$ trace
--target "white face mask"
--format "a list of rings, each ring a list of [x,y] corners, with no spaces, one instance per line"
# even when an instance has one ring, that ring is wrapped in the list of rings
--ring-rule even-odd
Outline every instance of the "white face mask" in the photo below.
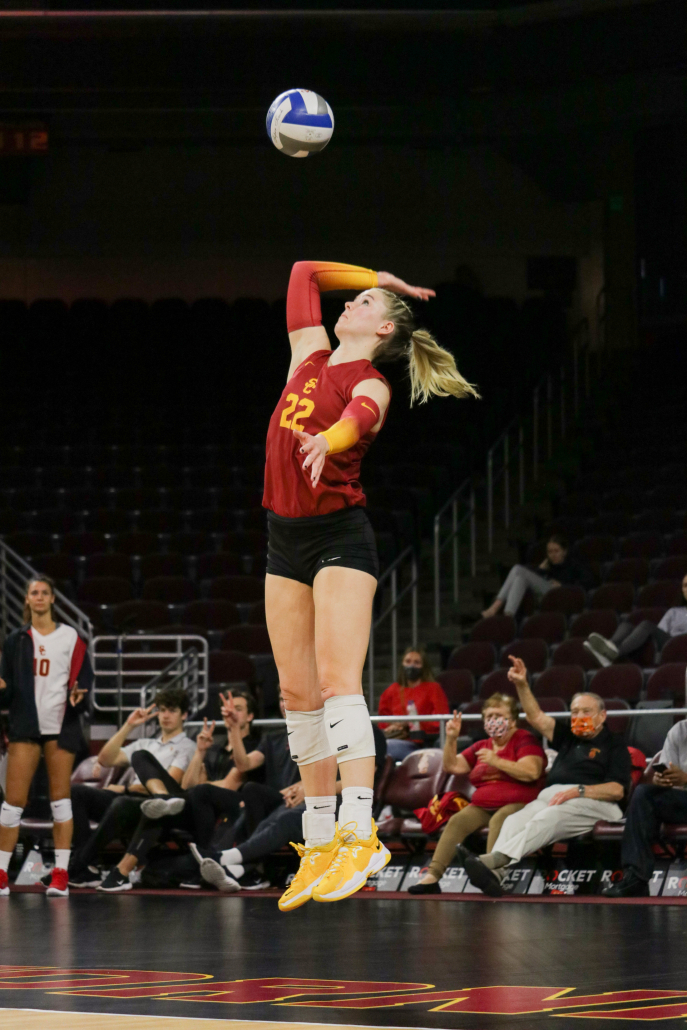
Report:
[[[488,717],[484,721],[484,728],[489,737],[496,738],[504,736],[508,730],[509,726],[509,721],[507,717],[499,715],[493,715]]]

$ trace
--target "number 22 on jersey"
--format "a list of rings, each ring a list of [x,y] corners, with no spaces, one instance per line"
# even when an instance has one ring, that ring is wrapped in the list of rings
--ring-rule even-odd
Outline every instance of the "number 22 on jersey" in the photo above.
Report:
[[[308,418],[312,413],[315,407],[314,402],[306,398],[300,398],[296,393],[291,393],[287,395],[288,405],[282,410],[280,421],[280,426],[284,428],[296,431],[304,431],[301,421]],[[297,407],[300,409],[296,414],[293,414]]]

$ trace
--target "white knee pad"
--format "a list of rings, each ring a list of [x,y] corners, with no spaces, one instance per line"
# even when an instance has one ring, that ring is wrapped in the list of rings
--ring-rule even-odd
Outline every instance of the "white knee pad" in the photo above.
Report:
[[[64,798],[50,803],[53,819],[55,823],[62,823],[72,820],[73,816],[71,798]]]
[[[326,731],[332,753],[336,756],[339,763],[361,758],[374,757],[376,752],[371,722],[365,699],[362,695],[333,696],[325,702],[324,710]]]
[[[0,825],[9,828],[15,828],[20,825],[23,807],[9,805],[6,801],[0,807]]]
[[[324,727],[324,716],[325,708],[313,712],[285,711],[289,746],[292,759],[297,762],[299,766],[308,765],[326,758],[330,757],[332,753]]]

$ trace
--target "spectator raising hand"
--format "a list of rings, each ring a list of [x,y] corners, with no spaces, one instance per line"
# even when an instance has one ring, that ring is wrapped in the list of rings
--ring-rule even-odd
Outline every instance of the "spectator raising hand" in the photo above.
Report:
[[[447,738],[454,740],[460,737],[462,725],[462,715],[454,708],[452,720],[447,721],[445,729]]]
[[[214,719],[209,727],[207,717],[205,717],[202,730],[198,734],[196,740],[196,746],[198,751],[203,754],[212,746],[215,727],[215,723]]]

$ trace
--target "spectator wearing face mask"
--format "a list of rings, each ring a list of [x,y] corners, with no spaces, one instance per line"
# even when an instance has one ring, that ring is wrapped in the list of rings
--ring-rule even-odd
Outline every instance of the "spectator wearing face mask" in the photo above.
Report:
[[[605,724],[606,712],[603,699],[592,692],[577,694],[572,698],[570,725],[543,713],[527,682],[527,671],[521,659],[511,657],[512,666],[507,677],[516,687],[520,703],[531,726],[550,742],[557,756],[546,778],[546,786],[536,799],[506,819],[490,854],[476,857],[462,845],[456,850],[472,884],[493,897],[503,894],[501,883],[509,866],[550,843],[588,833],[597,821],[617,822],[623,818],[621,806],[631,783],[631,757],[621,736],[610,732]]]
[[[484,729],[488,737],[478,741],[459,755],[455,744],[461,732],[461,716],[456,712],[446,726],[446,742],[443,759],[444,771],[454,774],[468,774],[470,781],[476,789],[469,804],[451,817],[443,830],[427,873],[419,882],[409,888],[411,894],[441,893],[439,882],[455,856],[456,848],[469,835],[484,826],[489,826],[487,853],[491,852],[505,819],[536,798],[544,783],[542,774],[546,764],[546,757],[540,744],[532,734],[518,727],[518,705],[513,697],[498,692],[485,701],[482,711]]]
[[[398,673],[398,680],[390,685],[382,694],[379,702],[378,715],[383,716],[449,714],[448,700],[442,688],[433,678],[433,671],[423,650],[408,646],[403,656]],[[439,722],[392,722],[379,724],[387,739],[387,753],[396,761],[401,761],[412,751],[428,745],[439,734]]]

